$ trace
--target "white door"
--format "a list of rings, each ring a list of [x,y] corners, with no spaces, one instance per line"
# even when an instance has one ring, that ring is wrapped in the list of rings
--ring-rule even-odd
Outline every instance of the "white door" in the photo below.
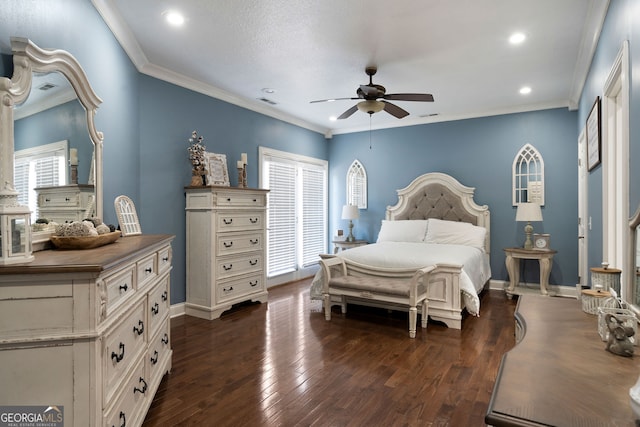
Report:
[[[588,208],[588,181],[586,135],[584,127],[579,136],[578,144],[578,206],[578,282],[576,285],[578,298],[581,295],[580,290],[585,287],[589,287],[588,264],[588,245],[587,245],[589,225]]]

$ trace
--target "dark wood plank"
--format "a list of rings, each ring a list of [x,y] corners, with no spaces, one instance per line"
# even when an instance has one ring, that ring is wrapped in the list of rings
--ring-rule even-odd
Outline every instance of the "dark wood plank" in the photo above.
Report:
[[[174,351],[172,372],[163,379],[145,420],[145,427],[174,425],[259,426],[374,426],[484,426],[484,419],[502,355],[514,346],[514,320],[515,300],[508,300],[502,291],[485,291],[481,297],[481,317],[465,317],[461,332],[430,321],[426,331],[418,327],[416,339],[407,337],[408,313],[349,305],[346,317],[335,306],[331,322],[325,320],[320,302],[309,300],[309,279],[269,289],[269,304],[248,304],[237,307],[212,321],[185,316],[171,320],[172,347]]]

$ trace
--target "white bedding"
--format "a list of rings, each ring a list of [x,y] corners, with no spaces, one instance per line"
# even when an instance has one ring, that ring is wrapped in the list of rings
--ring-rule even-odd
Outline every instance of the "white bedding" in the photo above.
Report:
[[[463,266],[460,276],[460,289],[468,312],[473,315],[479,316],[479,301],[478,294],[491,276],[491,272],[488,257],[484,251],[475,247],[449,244],[438,244],[411,242],[397,242],[386,241],[342,251],[337,256],[363,265],[381,268],[419,268],[436,264],[454,264]],[[310,293],[312,299],[322,299],[322,269],[316,275],[312,283]]]

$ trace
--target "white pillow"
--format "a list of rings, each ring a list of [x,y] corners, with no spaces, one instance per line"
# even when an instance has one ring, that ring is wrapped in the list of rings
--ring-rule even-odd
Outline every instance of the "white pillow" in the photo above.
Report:
[[[425,243],[446,244],[455,244],[475,247],[484,251],[486,233],[486,229],[466,222],[450,221],[435,219],[428,219],[429,222],[425,239]]]
[[[381,226],[377,241],[378,242],[423,242],[427,231],[428,220],[383,220]]]

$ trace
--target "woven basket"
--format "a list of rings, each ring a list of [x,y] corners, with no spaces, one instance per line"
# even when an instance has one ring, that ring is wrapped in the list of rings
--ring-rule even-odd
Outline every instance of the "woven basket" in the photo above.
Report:
[[[615,316],[623,327],[629,327],[633,329],[634,333],[630,340],[636,347],[638,344],[637,333],[638,321],[634,313],[628,309],[626,303],[617,298],[608,298],[602,301],[602,306],[598,307],[597,311],[598,315],[598,332],[603,342],[604,341],[608,341],[610,332],[607,326],[605,318],[607,314],[611,314]]]
[[[590,289],[585,289],[587,290],[582,290],[582,294],[581,298],[582,304],[582,310],[586,313],[594,315],[598,315],[598,308],[602,306],[606,300],[611,299],[611,293],[607,291],[598,291]]]

